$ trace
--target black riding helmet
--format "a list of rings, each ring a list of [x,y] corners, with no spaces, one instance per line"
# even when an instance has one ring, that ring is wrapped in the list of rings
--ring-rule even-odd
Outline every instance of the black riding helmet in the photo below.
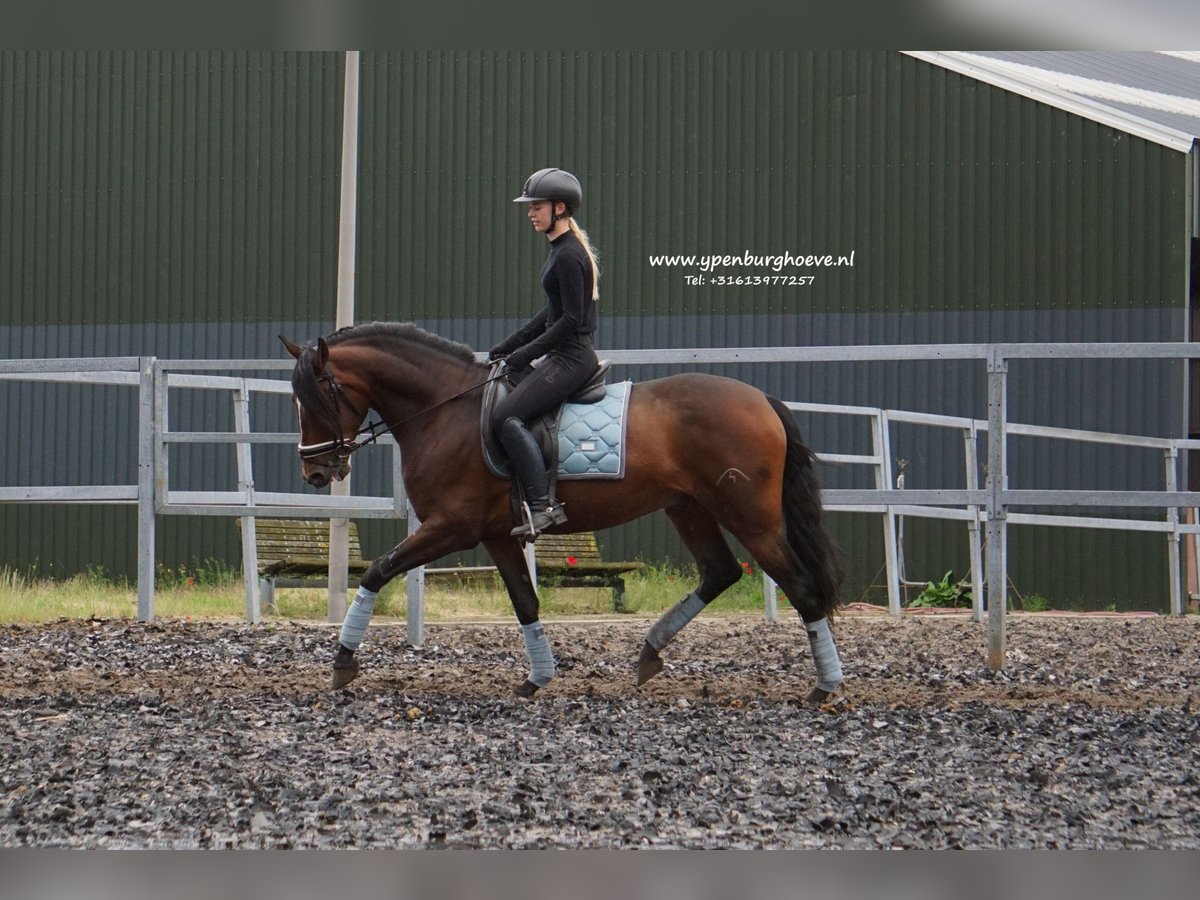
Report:
[[[573,216],[578,210],[582,200],[582,189],[578,178],[570,172],[556,168],[543,168],[533,173],[525,182],[521,195],[512,202],[522,203],[533,202],[539,200],[562,201],[566,206],[565,216]],[[552,211],[552,222],[557,221],[560,217]]]

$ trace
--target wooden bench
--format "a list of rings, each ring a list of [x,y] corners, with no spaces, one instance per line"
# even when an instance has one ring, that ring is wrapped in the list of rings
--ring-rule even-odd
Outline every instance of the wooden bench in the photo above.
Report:
[[[612,587],[614,612],[625,612],[624,596],[625,586],[622,574],[647,568],[643,562],[606,562],[601,560],[596,537],[593,532],[570,534],[542,534],[534,543],[538,582],[541,586],[562,587]]]
[[[280,519],[258,518],[255,523],[256,547],[262,604],[274,610],[274,587],[326,587],[328,583],[329,545],[329,520]],[[362,557],[357,526],[352,520],[349,524],[349,546],[348,575],[362,576],[372,561]]]
[[[261,601],[267,608],[274,609],[274,587],[326,587],[328,583],[329,520],[313,520],[257,518],[256,523],[256,545]],[[548,534],[540,536],[534,545],[538,582],[542,586],[573,588],[609,587],[612,591],[614,611],[623,613],[625,588],[622,574],[647,568],[643,562],[606,562],[601,559],[595,533],[588,532],[575,534]],[[349,522],[349,575],[361,576],[373,561],[362,558],[357,525]],[[437,569],[426,574],[449,574],[467,570]],[[470,571],[483,570],[494,571],[494,567],[473,567]]]
[[[549,587],[584,588],[607,587],[612,590],[614,612],[624,612],[625,584],[621,574],[645,569],[647,564],[640,562],[605,562],[601,560],[595,533],[588,532],[575,534],[542,534],[535,543],[535,565],[539,585]],[[497,571],[494,566],[460,566],[444,568],[425,568],[425,579],[459,579],[485,573],[491,576]]]

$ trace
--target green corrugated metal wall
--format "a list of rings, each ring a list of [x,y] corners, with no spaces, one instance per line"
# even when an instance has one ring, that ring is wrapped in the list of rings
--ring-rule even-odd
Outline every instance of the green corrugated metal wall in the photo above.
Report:
[[[546,163],[585,174],[585,222],[605,257],[605,295],[621,315],[762,313],[883,311],[1143,307],[1181,299],[1186,171],[1182,154],[894,53],[876,52],[681,52],[364,54],[362,181],[364,240],[359,272],[364,316],[395,316],[397,303],[418,319],[526,314],[535,298],[530,276],[542,254],[508,204],[527,172]],[[681,271],[650,267],[648,253],[857,253],[855,267],[821,274],[809,288],[761,287],[751,291],[685,286]]]
[[[1184,155],[892,52],[671,52],[652,53],[364,53],[359,287],[361,317],[446,318],[525,314],[536,296],[528,273],[542,253],[508,203],[529,170],[553,162],[585,174],[585,221],[605,256],[607,293],[621,315],[692,314],[823,312],[1036,308],[1131,308],[1181,298],[1186,179]],[[340,53],[7,52],[0,54],[0,241],[4,324],[170,322],[325,318],[334,279],[340,136]],[[647,254],[750,251],[857,253],[854,268],[824,274],[808,289],[764,287],[749,291],[686,286],[679,271],[648,266]]]
[[[342,55],[336,53],[4,52],[0,54],[0,247],[5,262],[0,270],[0,323],[25,325],[168,323],[268,319],[292,309],[311,315],[323,307],[335,284],[341,109]]]
[[[483,347],[503,323],[525,318],[541,303],[535,277],[545,250],[510,202],[528,171],[552,163],[581,173],[587,194],[581,220],[602,252],[605,346],[645,346],[651,321],[664,323],[675,346],[795,342],[893,342],[896,314],[927,314],[917,340],[949,340],[951,315],[1031,314],[1019,340],[1042,340],[1045,313],[1070,333],[1070,315],[1104,313],[1089,339],[1125,340],[1130,323],[1184,305],[1186,159],[1182,154],[892,52],[876,51],[404,52],[363,54],[357,317],[429,321]],[[298,322],[317,330],[333,319],[343,56],[337,53],[2,52],[0,61],[0,338],[24,355],[65,355],[66,325],[86,330],[88,354],[152,352],[164,333],[187,337],[205,323],[235,323],[267,333]],[[812,287],[717,288],[686,285],[682,268],[652,268],[648,254],[744,252],[856,253],[855,267],[821,271]],[[39,555],[70,566],[99,556],[112,568],[132,570],[129,546],[109,546],[82,558],[78,539],[48,526]],[[166,561],[189,559],[197,545],[233,547],[221,520],[199,541],[193,524],[165,523],[161,551]],[[856,561],[856,594],[878,568],[878,522],[858,518],[845,532]],[[661,521],[614,540],[616,552],[658,554],[671,545]],[[929,566],[961,555],[961,542],[930,527]],[[779,332],[776,322],[819,316],[824,331]],[[26,534],[26,518],[5,509],[0,531]],[[1185,337],[1157,324],[1138,326],[1147,340]],[[813,381],[813,397],[835,399],[846,386]],[[107,512],[96,512],[90,534],[112,534]],[[939,387],[922,375],[902,397]],[[960,324],[957,339],[990,339]]]

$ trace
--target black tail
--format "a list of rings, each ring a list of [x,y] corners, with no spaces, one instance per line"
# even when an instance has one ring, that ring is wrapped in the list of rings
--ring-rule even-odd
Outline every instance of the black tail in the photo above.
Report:
[[[783,489],[783,506],[789,544],[812,579],[817,603],[826,616],[830,616],[839,604],[841,587],[844,575],[839,560],[840,552],[825,527],[820,485],[814,469],[815,455],[803,442],[792,412],[778,399],[768,396],[769,402],[783,423],[787,439]]]

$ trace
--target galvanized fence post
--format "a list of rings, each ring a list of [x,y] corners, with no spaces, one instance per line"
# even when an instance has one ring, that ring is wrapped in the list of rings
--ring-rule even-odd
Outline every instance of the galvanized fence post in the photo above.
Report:
[[[139,621],[148,622],[154,618],[155,580],[155,515],[156,505],[155,428],[156,360],[152,357],[140,357],[138,389],[138,484],[137,497],[138,519],[138,587],[137,616]]]
[[[1168,557],[1170,604],[1170,612],[1173,617],[1183,615],[1183,593],[1181,589],[1181,534],[1179,530],[1179,508],[1173,506],[1166,509],[1166,522],[1172,528],[1168,535]],[[1165,491],[1174,492],[1178,490],[1178,478],[1177,471],[1178,449],[1174,445],[1165,451]]]
[[[987,624],[988,642],[987,663],[992,672],[1003,668],[1005,656],[1005,623],[1007,599],[1006,522],[1007,512],[1004,501],[1004,492],[1007,488],[1006,462],[1007,376],[1008,362],[1000,346],[992,345],[988,358],[988,410],[989,414],[988,465],[986,487],[987,517]]]
[[[776,583],[764,571],[762,575],[764,598],[764,614],[767,621],[774,622],[778,620],[778,591]]]
[[[258,574],[256,518],[252,515],[241,517],[241,534],[243,569],[243,582],[246,604],[246,620],[254,625],[261,620],[261,600]],[[248,512],[252,512],[254,504],[254,482],[251,444],[239,442],[236,447],[238,478],[238,490],[246,492]],[[234,408],[235,430],[239,435],[247,435],[251,433],[250,416],[250,392],[245,380],[241,378],[239,386],[234,393]]]
[[[423,644],[425,584],[425,566],[419,566],[406,573],[406,640],[411,647],[420,648]],[[408,534],[412,535],[420,526],[420,522],[410,502],[407,501]]]
[[[889,613],[897,617],[901,616],[902,568],[898,553],[897,516],[893,505],[887,505],[882,520],[883,525]],[[892,471],[891,458],[890,424],[886,410],[880,409],[872,419],[874,452],[879,461],[876,471],[876,489],[887,491],[895,488]]]

